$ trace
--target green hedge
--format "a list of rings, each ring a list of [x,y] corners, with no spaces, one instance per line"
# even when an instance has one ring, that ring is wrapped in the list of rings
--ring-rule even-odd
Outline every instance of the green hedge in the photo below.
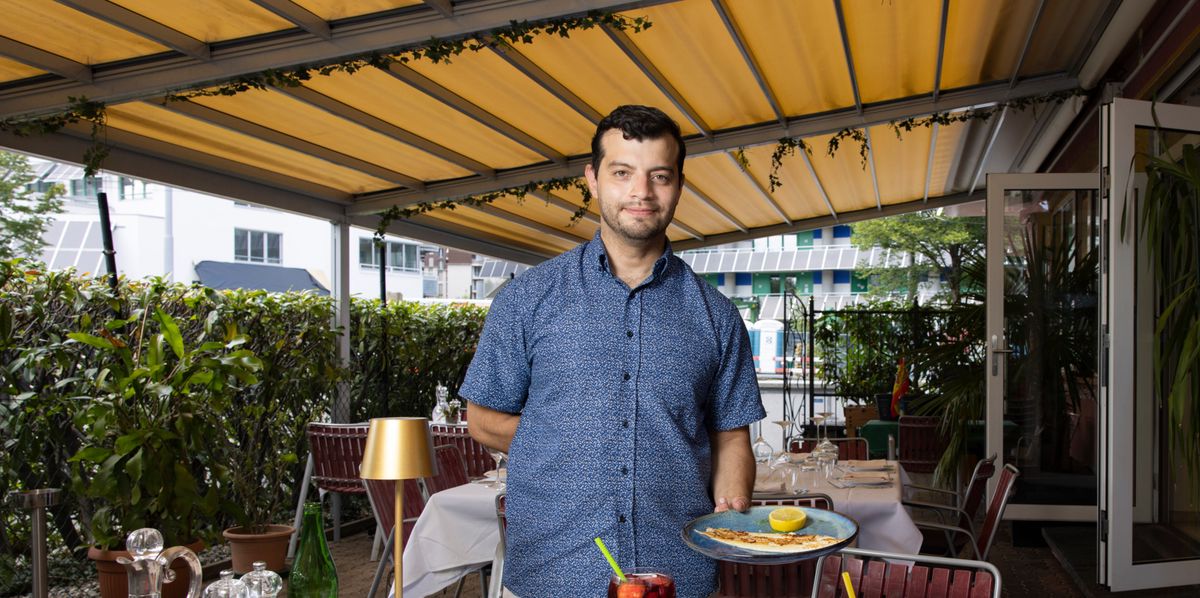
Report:
[[[85,409],[96,397],[96,377],[105,371],[110,354],[68,338],[68,333],[115,334],[122,338],[123,317],[159,309],[176,322],[187,347],[216,338],[245,337],[243,346],[263,362],[256,383],[230,393],[219,417],[233,446],[242,448],[240,464],[228,471],[225,464],[197,462],[197,479],[202,486],[255,483],[275,498],[265,504],[240,506],[275,510],[280,521],[289,519],[306,454],[303,424],[332,411],[338,382],[344,379],[350,388],[352,421],[383,415],[429,415],[437,383],[456,390],[472,354],[486,310],[476,306],[394,303],[381,310],[378,300],[352,300],[352,366],[344,372],[337,363],[333,300],[309,294],[271,294],[258,291],[217,291],[159,280],[123,281],[116,296],[101,280],[64,272],[43,272],[18,261],[0,262],[0,494],[24,488],[55,487],[66,489],[62,506],[53,514],[51,537],[57,555],[87,545],[93,516],[105,506],[74,492],[71,459],[87,440]],[[0,596],[16,591],[26,582],[19,573],[29,549],[28,514],[0,509]],[[199,524],[205,537],[213,539],[243,513],[236,504],[224,504],[219,514]],[[286,460],[276,479],[245,477],[266,459]]]

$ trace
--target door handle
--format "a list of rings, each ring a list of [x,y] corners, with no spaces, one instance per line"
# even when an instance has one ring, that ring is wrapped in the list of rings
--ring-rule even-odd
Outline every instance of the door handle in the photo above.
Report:
[[[1002,336],[996,335],[992,335],[991,342],[992,347],[990,351],[994,354],[992,360],[992,376],[999,376],[999,368],[998,366],[1000,359],[994,355],[999,354],[1007,355],[1013,352],[1011,349],[1005,348],[1000,348],[1005,346]]]

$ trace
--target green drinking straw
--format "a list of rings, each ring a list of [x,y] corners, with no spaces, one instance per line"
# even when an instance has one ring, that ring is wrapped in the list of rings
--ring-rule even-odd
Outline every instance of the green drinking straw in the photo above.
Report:
[[[596,537],[594,540],[596,544],[622,583],[626,581],[626,577],[619,566],[606,547],[600,537]]]

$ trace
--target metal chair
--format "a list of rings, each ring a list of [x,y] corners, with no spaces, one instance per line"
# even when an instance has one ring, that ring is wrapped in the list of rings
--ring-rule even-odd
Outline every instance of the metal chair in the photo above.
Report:
[[[500,534],[498,547],[496,556],[492,564],[492,571],[487,588],[487,598],[500,598],[502,594],[504,565],[506,554],[506,531],[507,527],[506,514],[506,493],[502,492],[495,498],[495,505]]]
[[[395,480],[363,480],[367,493],[372,511],[380,529],[386,531],[386,541],[373,578],[368,597],[373,598],[386,572],[386,566],[392,559],[395,526],[394,503]],[[417,519],[423,510],[428,495],[422,480],[404,480],[403,503],[402,539],[407,542]]]
[[[953,525],[929,522],[914,522],[924,535],[929,531],[942,534],[947,550],[950,554],[957,554],[965,544],[969,546],[974,557],[981,560],[986,560],[1008,501],[1012,493],[1016,479],[1020,474],[1019,470],[1011,464],[1006,464],[1003,468],[996,491],[989,504],[984,520],[977,534],[971,526]],[[923,545],[922,550],[936,547]]]
[[[1002,589],[1000,571],[990,563],[982,561],[882,552],[851,548],[846,548],[839,552],[821,557],[816,565],[819,576],[812,590],[811,598],[835,598],[847,596],[841,572],[848,572],[857,596],[864,598],[924,598],[931,596],[954,598],[1000,598]]]
[[[829,438],[838,448],[838,460],[869,460],[869,445],[865,438],[857,437],[853,438]],[[802,439],[794,438],[789,443],[789,452],[811,452],[820,439],[806,438]]]
[[[446,444],[434,446],[434,460],[437,466],[435,476],[424,478],[425,485],[430,495],[449,488],[469,483],[466,466],[460,451],[457,446]]]
[[[948,442],[947,438],[938,432],[940,418],[935,416],[900,416],[898,423],[898,462],[910,473],[933,473],[946,449]]]
[[[960,521],[959,525],[965,527],[972,526],[985,492],[987,482],[994,474],[997,455],[993,453],[991,457],[978,461],[965,492],[961,494],[952,490],[914,484],[905,485],[905,490],[917,490],[950,498],[952,505],[911,500],[901,501],[906,506],[933,512],[944,522],[947,515]]]
[[[718,575],[719,587],[716,597],[724,598],[802,598],[810,593],[816,569],[814,561],[808,560],[780,565],[753,565],[723,561],[718,561]],[[826,494],[808,494],[797,498],[752,500],[754,506],[802,506],[827,510],[834,510],[833,500]]]
[[[299,495],[293,527],[297,530],[289,541],[288,558],[293,557],[298,538],[303,506],[307,498],[310,482],[318,488],[319,501],[323,502],[326,493],[331,492],[362,495],[367,493],[359,474],[369,426],[367,423],[340,424],[321,422],[310,422],[305,430],[309,443],[309,453]],[[341,514],[335,510],[334,531],[334,541],[341,540]]]
[[[488,471],[495,468],[495,463],[491,457],[488,449],[470,436],[466,426],[457,426],[442,424],[431,424],[430,428],[433,438],[433,445],[451,444],[458,448],[465,464],[467,474],[469,478],[481,478]]]

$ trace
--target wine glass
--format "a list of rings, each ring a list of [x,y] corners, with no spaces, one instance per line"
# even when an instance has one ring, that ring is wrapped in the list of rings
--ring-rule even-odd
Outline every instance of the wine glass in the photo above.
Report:
[[[788,433],[794,422],[791,420],[785,419],[783,420],[776,420],[771,423],[773,423],[780,426],[782,442],[781,452],[788,452]]]
[[[819,415],[824,426],[824,434],[819,433],[820,441],[817,446],[818,449],[823,452],[832,452],[835,456],[838,451],[837,446],[829,440],[828,435],[827,422],[832,413],[827,411],[825,412],[820,412]]]
[[[752,446],[752,452],[756,462],[763,463],[769,462],[774,454],[773,447],[762,437],[761,420],[758,424],[758,434],[756,439]]]
[[[495,464],[496,479],[488,484],[488,487],[497,489],[505,487],[505,483],[501,474],[501,464],[506,458],[506,453],[493,449],[487,449]]]

